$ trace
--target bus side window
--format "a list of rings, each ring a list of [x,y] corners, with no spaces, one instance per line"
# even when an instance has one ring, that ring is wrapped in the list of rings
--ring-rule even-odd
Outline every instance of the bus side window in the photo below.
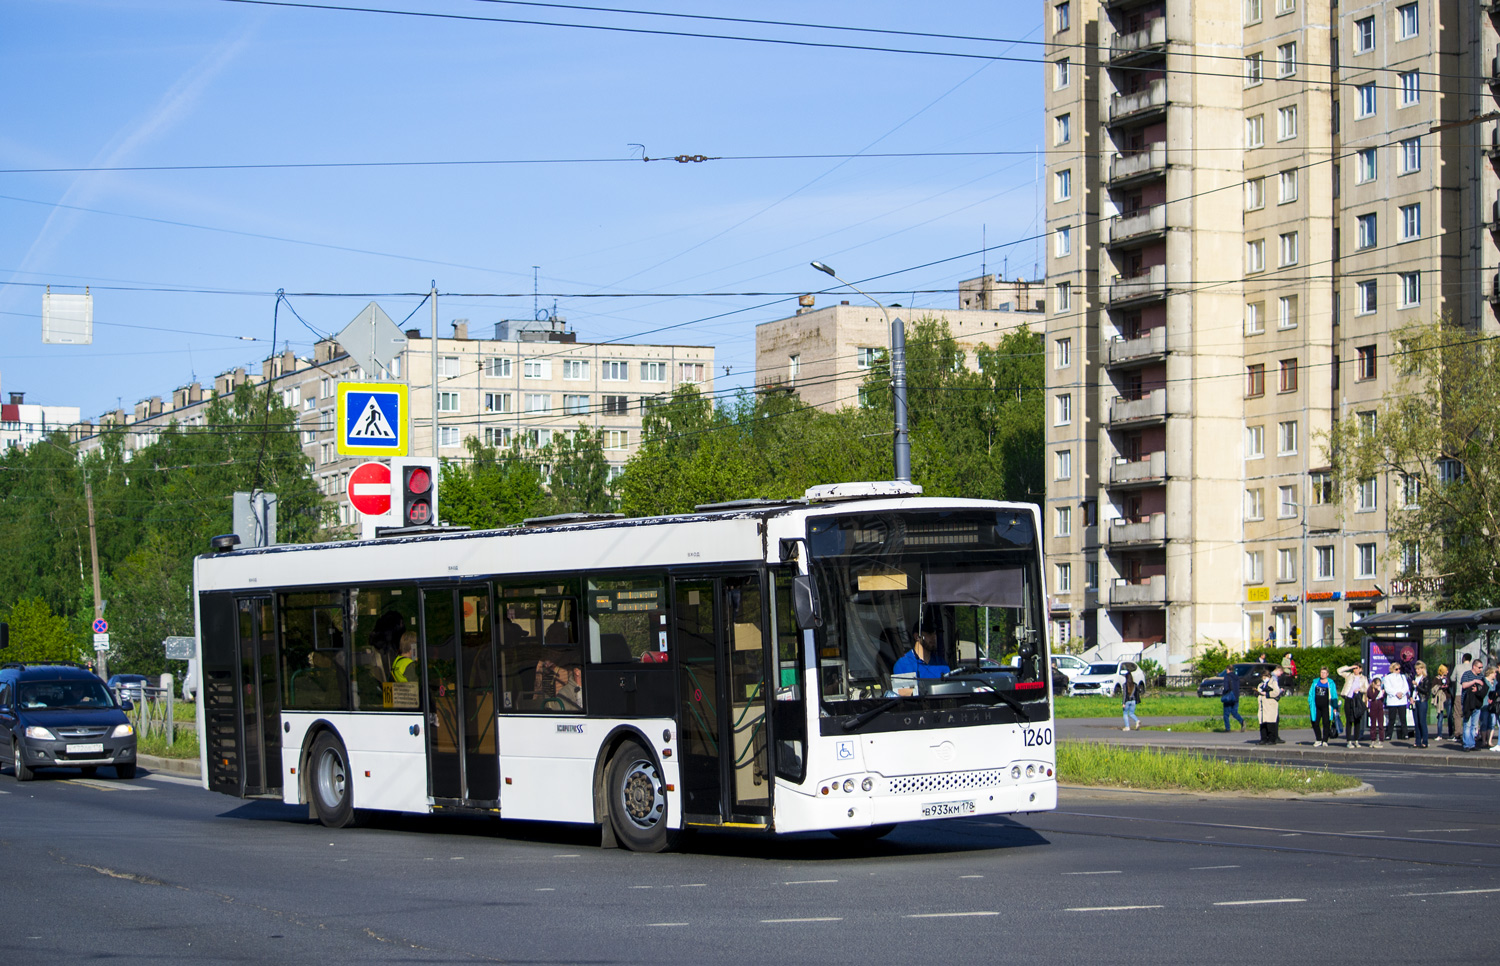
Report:
[[[667,626],[665,581],[659,575],[639,577],[589,580],[586,596],[589,631],[589,661],[594,664],[665,664],[669,656]]]
[[[405,587],[354,588],[351,592],[351,634],[353,645],[354,709],[361,711],[410,711],[419,709],[421,704],[419,655],[416,646],[417,619],[416,612],[418,595],[415,586]],[[408,634],[412,636],[403,649],[403,640]]]
[[[501,612],[500,644],[502,708],[503,712],[580,714],[583,710],[582,646],[579,640],[577,585],[572,579],[541,585],[534,579],[497,584],[496,592]]]
[[[772,704],[775,763],[776,776],[798,783],[806,778],[806,710],[803,663],[803,635],[797,624],[792,599],[792,570],[784,570],[776,574],[772,613],[777,661],[775,700]]]
[[[349,705],[349,685],[347,644],[344,629],[344,595],[342,590],[281,595],[281,641],[282,675],[285,691],[283,707],[288,710],[347,710]]]

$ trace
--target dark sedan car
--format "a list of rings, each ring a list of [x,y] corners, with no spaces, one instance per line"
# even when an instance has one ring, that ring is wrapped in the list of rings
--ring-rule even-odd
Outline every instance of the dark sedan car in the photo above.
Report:
[[[1280,666],[1272,663],[1248,662],[1240,662],[1232,665],[1239,678],[1239,690],[1242,695],[1253,695],[1261,679],[1262,673]],[[1224,690],[1224,676],[1221,674],[1203,679],[1198,686],[1197,693],[1199,697],[1220,697]],[[1296,677],[1283,671],[1280,681],[1280,685],[1284,691],[1296,688]]]
[[[137,738],[124,712],[132,707],[129,701],[118,702],[98,676],[77,665],[8,663],[0,667],[0,757],[12,764],[17,781],[29,781],[37,768],[67,767],[80,768],[87,777],[100,766],[113,766],[119,779],[132,779],[136,774]]]

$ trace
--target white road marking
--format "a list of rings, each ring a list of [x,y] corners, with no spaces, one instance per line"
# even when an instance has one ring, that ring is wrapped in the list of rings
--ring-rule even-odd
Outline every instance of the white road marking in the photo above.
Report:
[[[842,917],[809,917],[806,918],[764,919],[759,922],[766,924],[810,923],[814,922],[827,922],[842,921]]]
[[[555,854],[552,858],[576,858],[580,857],[580,854]]]
[[[534,889],[534,891],[541,892],[552,892],[557,890],[552,887],[543,887]]]
[[[1065,909],[1064,911],[1073,912],[1094,912],[1117,911],[1129,911],[1151,909],[1160,909],[1165,907],[1161,905],[1127,905],[1125,906],[1093,907],[1078,907]]]
[[[1347,834],[1384,834],[1384,830],[1347,830]]]
[[[1224,870],[1242,868],[1238,865],[1217,865],[1219,866],[1196,867],[1191,867],[1189,871],[1216,870]]]
[[[118,781],[112,782],[93,779],[79,778],[75,779],[63,779],[65,783],[77,785],[109,791],[147,791],[152,789],[136,784],[129,784]]]
[[[1412,897],[1435,896],[1485,894],[1500,892],[1500,888],[1486,888],[1482,889],[1456,890],[1451,891],[1420,893],[1412,893],[1402,894],[1398,897]]]
[[[694,883],[690,884],[684,884],[679,887],[685,888],[689,888],[706,887],[707,884],[701,883]]]
[[[202,787],[201,781],[194,777],[162,772],[154,772],[141,776],[142,780],[162,782],[200,788]]]
[[[686,922],[662,922],[660,923],[653,923],[645,924],[649,927],[684,927],[690,924]]]
[[[1267,904],[1277,904],[1300,903],[1306,902],[1306,899],[1298,898],[1278,898],[1276,899],[1242,900],[1234,901],[1224,901],[1212,903],[1216,906],[1243,906]]]
[[[820,879],[816,880],[796,880],[784,882],[784,885],[817,884],[828,884],[837,883],[839,879]]]
[[[963,875],[958,878],[965,879],[981,879],[985,877],[982,875]]]
[[[1104,870],[1100,871],[1086,871],[1064,872],[1060,874],[1064,875],[1095,875],[1122,874],[1122,870]]]
[[[968,912],[954,912],[919,914],[911,914],[904,917],[906,918],[946,918],[969,917],[982,917],[997,916],[1000,914],[994,911],[972,911]]]
[[[650,889],[654,887],[650,885],[633,885],[628,888],[635,889]]]
[[[1463,832],[1470,832],[1475,830],[1471,828],[1439,828],[1437,829],[1412,829],[1408,831],[1414,833],[1440,833]]]

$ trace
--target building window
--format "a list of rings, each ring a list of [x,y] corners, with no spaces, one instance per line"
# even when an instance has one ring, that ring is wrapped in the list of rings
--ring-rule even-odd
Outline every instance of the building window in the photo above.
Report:
[[[1375,38],[1375,20],[1372,15],[1354,20],[1353,47],[1354,53],[1358,54],[1373,51]]]
[[[1298,184],[1298,172],[1296,168],[1279,172],[1278,181],[1279,195],[1278,204],[1284,204],[1296,201],[1299,195]]]
[[[1278,300],[1278,329],[1284,330],[1297,327],[1297,316],[1298,296],[1280,296]]]
[[[789,381],[794,384],[800,375],[801,363],[800,354],[794,354],[789,356],[788,361],[788,373]]]
[[[1072,508],[1068,506],[1055,507],[1055,536],[1062,537],[1072,536]]]
[[[1072,421],[1072,393],[1063,393],[1057,395],[1055,399],[1055,426],[1070,425]]]
[[[460,358],[455,356],[443,356],[439,358],[439,377],[447,379],[456,377],[460,375]]]
[[[1071,9],[1069,0],[1062,0],[1062,2],[1056,3],[1053,8],[1054,14],[1054,32],[1062,32],[1068,30],[1071,24]]]
[[[333,380],[325,377],[321,381],[320,397],[325,399],[333,397]]]
[[[589,379],[588,369],[589,365],[587,360],[563,360],[562,364],[563,380],[580,381]]]
[[[1376,280],[1371,279],[1362,281],[1356,283],[1357,295],[1357,314],[1362,315],[1374,313],[1378,307]]]
[[[1375,147],[1358,150],[1356,157],[1356,183],[1367,183],[1374,180],[1377,176],[1378,171]]]
[[[532,414],[545,413],[550,412],[550,394],[526,394],[524,400],[525,412]]]
[[[485,427],[483,431],[483,438],[485,446],[504,448],[510,445],[512,437],[512,431],[510,427]]]
[[[1376,543],[1360,543],[1356,545],[1358,564],[1357,577],[1366,579],[1376,576]]]
[[[645,382],[666,382],[666,362],[641,362],[641,380]]]
[[[1460,482],[1464,479],[1465,473],[1464,465],[1460,460],[1446,456],[1438,461],[1439,480],[1443,485]]]
[[[1360,434],[1364,437],[1371,437],[1376,433],[1378,425],[1378,413],[1372,409],[1368,411],[1361,411],[1356,414]],[[1372,366],[1372,378],[1373,376],[1373,369],[1374,347],[1370,346]]]
[[[1257,239],[1246,243],[1246,265],[1245,269],[1247,273],[1259,272],[1264,270],[1264,250],[1265,244],[1263,239]]]
[[[707,366],[703,363],[679,363],[679,384],[697,384],[707,381]]]
[[[1245,519],[1249,521],[1256,521],[1264,519],[1263,492],[1259,487],[1245,490]]]
[[[1071,169],[1064,169],[1054,173],[1054,193],[1056,201],[1063,201],[1071,198]]]
[[[1371,512],[1378,509],[1377,479],[1373,477],[1358,480],[1356,487],[1357,496],[1356,507],[1358,512]]]
[[[512,364],[513,360],[509,358],[499,357],[488,357],[484,363],[484,375],[488,377],[501,378],[511,378],[513,371]]]
[[[626,381],[629,377],[629,362],[622,360],[601,360],[600,365],[600,376],[603,381]],[[582,375],[569,376],[565,367],[565,378],[588,379],[587,362],[583,362]]]
[[[1071,564],[1067,563],[1059,563],[1055,565],[1056,581],[1056,590],[1059,594],[1071,592]]]
[[[1374,212],[1356,216],[1356,249],[1360,250],[1373,247],[1377,244],[1377,216]]]
[[[1314,505],[1328,505],[1334,502],[1334,487],[1332,473],[1324,471],[1309,473],[1310,502]]]
[[[1375,115],[1377,106],[1377,85],[1373,82],[1356,86],[1357,100],[1357,118],[1366,118]]]
[[[1400,140],[1399,148],[1399,174],[1407,174],[1416,172],[1421,170],[1421,143],[1419,137]]]
[[[1246,133],[1245,142],[1247,148],[1254,148],[1264,146],[1264,118],[1262,114],[1246,118]]]
[[[1280,45],[1276,48],[1278,77],[1290,77],[1296,73],[1297,61],[1297,47],[1295,41]]]
[[[1072,455],[1071,450],[1061,450],[1055,452],[1055,480],[1070,480],[1072,476]]]
[[[1245,183],[1245,204],[1246,210],[1257,210],[1263,208],[1265,204],[1265,192],[1264,177],[1247,179]]]
[[[1263,556],[1261,551],[1246,551],[1244,557],[1245,583],[1258,584],[1263,581]]]
[[[1063,281],[1056,284],[1054,301],[1055,307],[1055,312],[1061,313],[1069,311],[1071,306],[1071,286],[1070,282]]]
[[[1283,393],[1296,391],[1298,384],[1298,363],[1296,358],[1279,360],[1279,391]]]
[[[1421,299],[1421,272],[1398,273],[1399,293],[1398,308],[1410,308],[1420,305]]]
[[[1251,24],[1258,22],[1262,19],[1262,0],[1244,0],[1244,23]]]
[[[1279,266],[1285,267],[1297,264],[1299,257],[1299,236],[1298,232],[1293,231],[1279,235]]]
[[[1330,545],[1314,546],[1315,562],[1315,580],[1326,580],[1333,579],[1335,575],[1334,554],[1334,547]]]
[[[1294,549],[1288,548],[1282,548],[1277,551],[1278,568],[1277,581],[1287,582],[1296,580],[1296,554]]]
[[[1054,63],[1055,71],[1055,88],[1060,89],[1067,87],[1070,82],[1070,59],[1066,58],[1062,58]]]
[[[1056,229],[1054,234],[1055,242],[1055,257],[1064,257],[1071,254],[1071,227],[1061,227]]]
[[[443,426],[439,428],[439,436],[440,446],[446,448],[458,447],[461,443],[461,435],[459,427],[451,427]]]
[[[1258,397],[1264,395],[1264,384],[1265,368],[1264,364],[1252,364],[1247,366],[1247,378],[1246,393],[1247,397]]]
[[[1419,573],[1421,569],[1421,560],[1420,545],[1415,541],[1408,541],[1402,544],[1400,561],[1402,573],[1410,574]]]
[[[1298,423],[1295,419],[1278,423],[1278,456],[1297,455],[1299,442],[1298,433]]]
[[[1407,241],[1421,237],[1422,232],[1421,219],[1421,203],[1400,206],[1398,210],[1400,218],[1400,241]]]
[[[886,350],[881,347],[857,347],[856,352],[856,364],[858,369],[865,370],[869,369],[878,363],[883,362],[886,356]]]
[[[492,393],[486,392],[484,396],[484,411],[488,413],[510,413],[512,409],[512,398],[510,393]]]
[[[1259,425],[1245,426],[1245,457],[1249,459],[1260,458],[1264,456],[1264,425]]]
[[[1421,478],[1412,474],[1400,473],[1400,490],[1403,509],[1415,509],[1420,507]]]
[[[1298,132],[1297,115],[1297,107],[1293,105],[1277,109],[1278,140],[1288,140],[1296,137]]]
[[[1250,54],[1245,57],[1245,77],[1247,86],[1254,86],[1263,82],[1263,55],[1258,52]]]
[[[537,359],[523,360],[523,378],[532,379],[551,379],[551,360]]]
[[[1376,347],[1372,345],[1356,347],[1357,359],[1357,379],[1362,381],[1376,378],[1377,373],[1377,364]]]
[[[1250,336],[1264,332],[1263,303],[1247,303],[1246,308],[1245,333]]]
[[[610,429],[603,432],[603,449],[616,451],[628,448],[628,430]]]
[[[438,394],[438,411],[441,413],[456,413],[460,411],[459,404],[459,393],[455,391],[440,391]]]
[[[1402,72],[1399,76],[1401,88],[1401,107],[1409,106],[1418,104],[1420,99],[1420,75],[1418,71]]]
[[[623,395],[605,395],[602,399],[604,415],[620,416],[628,414],[628,397]]]
[[[1278,518],[1283,519],[1291,518],[1296,516],[1298,507],[1296,499],[1295,487],[1287,485],[1278,487]]]
[[[563,399],[563,413],[569,415],[586,415],[589,411],[589,396],[585,394],[564,394]]]
[[[1396,7],[1398,32],[1398,41],[1414,38],[1419,35],[1418,10],[1418,4],[1414,2]]]
[[[1060,338],[1055,340],[1054,367],[1058,369],[1063,369],[1071,367],[1071,338]]]
[[[1054,143],[1059,145],[1069,143],[1071,139],[1071,114],[1065,113],[1054,117]]]

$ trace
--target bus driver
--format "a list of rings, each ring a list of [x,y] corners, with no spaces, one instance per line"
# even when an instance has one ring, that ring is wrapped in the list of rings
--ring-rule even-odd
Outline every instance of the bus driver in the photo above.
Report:
[[[950,667],[944,664],[933,663],[933,659],[938,656],[936,649],[936,628],[931,625],[924,627],[920,620],[913,628],[912,639],[912,648],[896,662],[892,669],[892,675],[912,675],[919,678],[940,678],[950,673]]]

